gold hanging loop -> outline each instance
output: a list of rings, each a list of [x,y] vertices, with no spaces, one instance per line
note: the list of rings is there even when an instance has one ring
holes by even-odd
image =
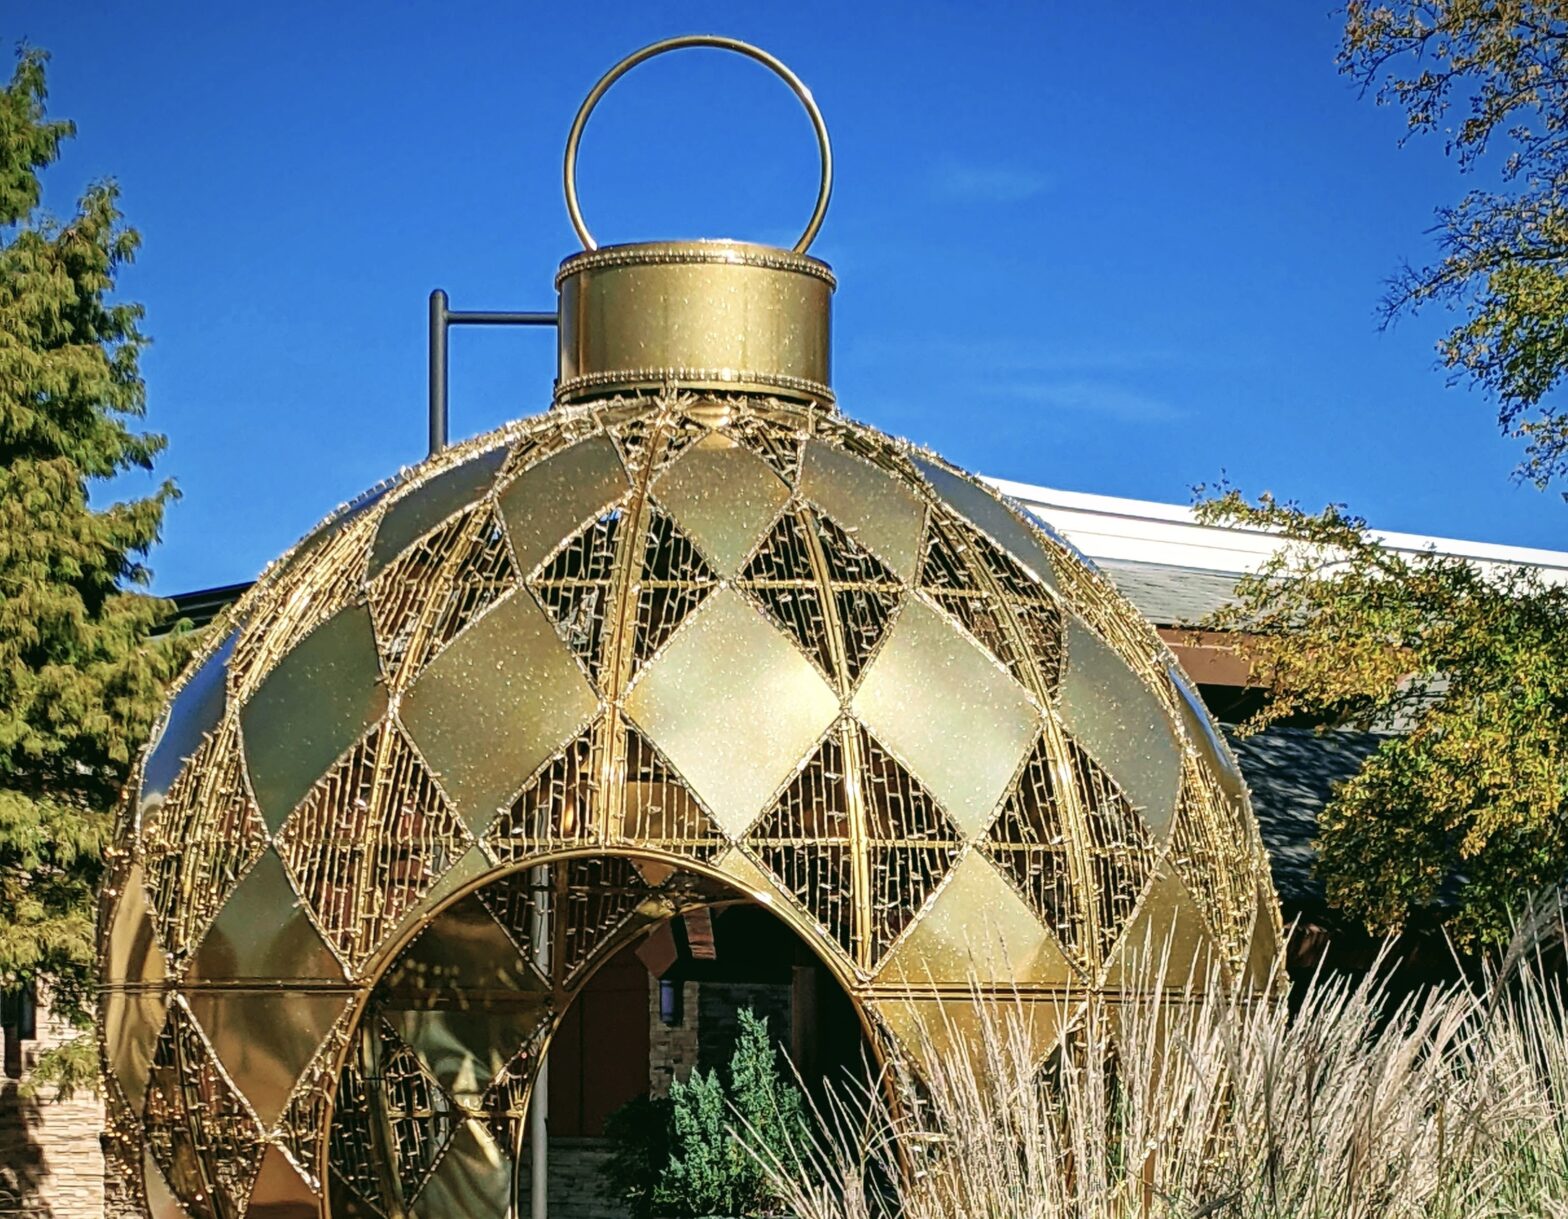
[[[703,47],[736,52],[766,66],[787,83],[807,112],[816,134],[821,162],[820,186],[814,210],[801,236],[793,246],[794,253],[804,254],[813,242],[824,220],[832,190],[832,153],[825,121],[810,91],[794,72],[775,56],[749,43],[724,36],[699,34],[680,36],[655,42],[625,57],[601,78],[583,101],[570,129],[564,160],[564,182],[567,211],[575,232],[586,250],[597,250],[598,244],[583,220],[576,189],[576,167],[580,140],[592,111],[612,85],[635,66],[660,54],[681,49]]]

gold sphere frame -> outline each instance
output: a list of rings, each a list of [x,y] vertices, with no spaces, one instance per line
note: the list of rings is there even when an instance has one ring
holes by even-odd
[[[829,371],[830,269],[803,254],[729,241],[615,246],[570,257],[560,268],[560,367],[553,408],[442,452],[343,507],[274,564],[222,619],[179,682],[128,789],[100,909],[100,1048],[105,1074],[110,1215],[171,1219],[424,1219],[451,1212],[504,1219],[536,1065],[572,999],[613,953],[683,911],[742,899],[767,906],[809,946],[847,991],[877,1052],[965,1037],[984,1003],[1017,1005],[1043,1063],[1081,1011],[1145,987],[1144,954],[1169,946],[1168,988],[1268,993],[1282,936],[1278,906],[1244,783],[1222,736],[1155,630],[1080,553],[1013,502],[929,452],[847,419],[834,408]],[[613,69],[577,115],[571,151],[596,97],[636,61],[692,39],[657,44]]]

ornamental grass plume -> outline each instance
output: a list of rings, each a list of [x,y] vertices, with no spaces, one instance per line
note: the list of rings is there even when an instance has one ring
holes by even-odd
[[[1564,925],[1560,907],[1525,930],[1506,961],[1475,984],[1454,984],[1396,999],[1375,972],[1360,980],[1318,976],[1291,1003],[1238,1000],[1212,977],[1185,989],[1166,987],[1166,962],[1149,958],[1147,996],[1119,1004],[1062,1004],[1072,1019],[1061,1049],[1040,1065],[1020,1003],[982,1001],[977,1034],[965,1045],[950,1026],[888,1063],[877,1086],[839,1092],[816,1113],[817,1134],[798,1167],[770,1164],[776,1188],[798,1219],[1177,1219],[1475,1219],[1482,1216],[1568,1217],[1568,1047],[1560,965]]]

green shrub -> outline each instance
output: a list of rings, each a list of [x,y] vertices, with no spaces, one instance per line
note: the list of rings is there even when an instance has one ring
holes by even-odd
[[[694,1072],[689,1081],[673,1083],[668,1101],[636,1100],[613,1116],[606,1131],[618,1144],[610,1175],[613,1188],[630,1203],[634,1219],[667,1216],[671,1219],[697,1219],[708,1216],[756,1216],[782,1213],[779,1197],[761,1160],[799,1172],[799,1154],[810,1138],[801,1091],[784,1077],[765,1021],[746,1008],[739,1012],[740,1034],[729,1067],[727,1088],[716,1070]]]

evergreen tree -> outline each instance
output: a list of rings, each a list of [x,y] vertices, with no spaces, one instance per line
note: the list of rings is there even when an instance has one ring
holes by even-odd
[[[94,900],[115,805],[137,748],[151,728],[165,686],[183,656],[181,639],[149,644],[149,635],[173,607],[139,590],[150,578],[141,561],[157,538],[174,486],[167,481],[150,496],[96,508],[89,499],[92,483],[132,470],[150,470],[164,438],[131,430],[127,422],[144,414],[145,392],[139,370],[141,306],[112,299],[118,273],[134,256],[139,236],[122,222],[116,186],[106,181],[89,187],[63,223],[40,212],[40,171],[55,161],[74,124],[45,118],[46,54],[23,48],[9,84],[0,92],[0,987],[43,986],[56,1010],[83,1024],[90,1004]],[[91,1059],[81,1048],[52,1064],[56,1082],[79,1083]]]
[[[748,1009],[739,1010],[740,1034],[731,1060],[728,1096],[716,1071],[694,1071],[689,1081],[671,1085],[670,1156],[652,1195],[657,1213],[680,1217],[749,1216],[779,1213],[779,1201],[770,1188],[763,1161],[796,1170],[810,1135],[801,1091],[782,1077],[766,1021]]]
[[[740,1177],[745,1171],[739,1148],[729,1134],[724,1090],[716,1069],[705,1074],[696,1069],[688,1081],[674,1081],[671,1086],[671,1155],[655,1190],[654,1201],[666,1214],[684,1217],[740,1214]]]

